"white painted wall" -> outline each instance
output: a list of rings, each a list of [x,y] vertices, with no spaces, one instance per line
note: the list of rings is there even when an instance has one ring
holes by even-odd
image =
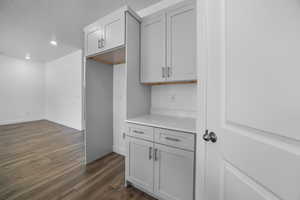
[[[82,130],[82,50],[77,51],[72,53],[53,61],[46,63],[46,119],[70,127],[80,130]]]
[[[197,84],[177,84],[175,85],[164,85],[152,86],[151,93],[151,114],[156,114],[176,116],[187,117],[191,117],[196,118],[197,114]]]
[[[112,65],[110,65],[98,62],[91,59],[87,59],[86,62],[86,117],[85,141],[86,143],[86,162],[89,163],[104,156],[105,155],[113,151],[113,69]]]
[[[45,89],[44,80],[44,64],[42,63],[28,61],[14,58],[2,55],[0,55],[0,124],[4,124],[17,123],[27,121],[39,120],[44,118],[44,93]]]

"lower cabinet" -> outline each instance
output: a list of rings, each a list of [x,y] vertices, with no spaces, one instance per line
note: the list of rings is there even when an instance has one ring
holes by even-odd
[[[138,139],[133,138],[129,138],[127,142],[128,148],[128,160],[128,176],[132,182],[136,183],[137,184],[144,189],[150,192],[152,192],[154,188],[154,175],[153,177],[154,172],[153,151],[153,143]]]
[[[193,200],[194,176],[194,153],[187,151],[170,147],[163,145],[155,144],[155,150],[157,150],[157,156],[155,164],[155,177],[154,190],[155,194],[164,199],[169,200]]]
[[[185,150],[161,144],[158,144],[153,141],[148,141],[130,136],[128,136],[127,139],[126,173],[126,180],[128,181],[137,187],[160,199],[167,200],[194,200],[194,152],[189,150]]]

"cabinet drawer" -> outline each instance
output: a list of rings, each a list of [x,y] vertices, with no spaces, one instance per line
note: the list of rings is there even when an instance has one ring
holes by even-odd
[[[194,142],[195,142],[194,138],[194,134],[193,134],[182,132],[156,128],[154,131],[155,132],[154,141],[157,143],[163,144],[179,148],[186,149],[192,151],[194,151]]]
[[[145,126],[138,125],[129,123],[128,126],[128,135],[134,137],[143,139],[151,141],[154,141],[154,128]]]

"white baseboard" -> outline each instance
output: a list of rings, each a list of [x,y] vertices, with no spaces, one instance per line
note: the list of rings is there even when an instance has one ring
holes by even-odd
[[[113,152],[114,152],[121,155],[126,156],[126,152],[125,149],[122,149],[114,145],[113,146]]]
[[[26,118],[18,119],[10,120],[0,121],[0,125],[5,125],[14,124],[28,122],[36,121],[40,120],[44,120],[44,118],[42,117],[38,117],[40,118]]]
[[[76,125],[76,126],[73,124],[67,123],[61,120],[51,119],[49,117],[45,117],[46,120],[59,124],[61,124],[61,125],[75,129],[79,131],[83,131],[84,130],[81,125]]]

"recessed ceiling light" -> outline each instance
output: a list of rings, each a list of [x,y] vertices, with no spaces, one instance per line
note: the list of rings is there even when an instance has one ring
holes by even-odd
[[[51,45],[56,46],[57,46],[57,41],[53,40],[51,40],[50,43]]]
[[[26,54],[25,58],[26,60],[30,60],[31,59],[30,54]]]

